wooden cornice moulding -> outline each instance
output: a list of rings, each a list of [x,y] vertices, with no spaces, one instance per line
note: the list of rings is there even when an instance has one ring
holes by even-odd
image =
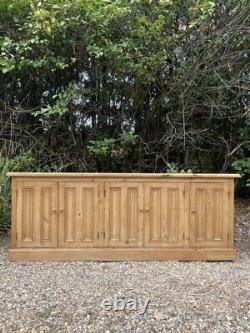
[[[215,173],[79,173],[75,172],[75,173],[66,172],[62,173],[51,172],[8,172],[6,176],[13,177],[98,177],[102,178],[104,177],[119,178],[124,177],[147,178],[241,178],[241,174],[228,174],[224,173],[219,174]]]

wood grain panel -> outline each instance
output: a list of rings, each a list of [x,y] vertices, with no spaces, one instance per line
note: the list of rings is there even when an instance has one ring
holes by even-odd
[[[77,193],[76,188],[72,187],[66,187],[65,190],[64,197],[65,201],[65,218],[64,222],[65,232],[64,236],[65,242],[76,242],[76,232],[75,228],[76,222],[76,209]]]
[[[50,241],[51,239],[51,225],[50,220],[51,222],[52,202],[52,193],[51,189],[47,188],[42,188],[41,191],[41,219],[42,217],[41,226],[41,240],[44,241]]]
[[[185,224],[189,222],[186,217],[185,210],[186,201],[185,196],[185,184],[181,183],[172,184],[168,184],[164,183],[146,183],[145,188],[145,245],[151,247],[185,246]]]
[[[130,242],[136,242],[138,237],[138,227],[137,229],[138,215],[139,210],[138,189],[136,188],[128,188],[127,191],[127,207],[128,213],[127,217],[128,221],[128,234],[127,234],[129,243]]]
[[[143,240],[143,186],[139,184],[131,182],[105,182],[105,205],[105,246],[108,247],[121,247],[142,246]]]
[[[22,204],[22,214],[21,218],[22,232],[22,241],[23,243],[28,242],[32,243],[33,239],[33,228],[34,200],[34,188],[30,187],[25,187],[27,188],[23,188],[23,194],[22,192],[23,197]]]
[[[232,222],[229,216],[229,186],[228,182],[215,183],[217,184],[207,183],[191,183],[191,205],[190,220],[192,232],[191,233],[191,246],[198,247],[228,247],[228,237],[229,226]]]
[[[52,182],[35,182],[17,182],[17,247],[57,247],[57,217],[56,213],[57,201],[57,190],[56,183]]]
[[[98,230],[99,220],[99,184],[92,182],[61,182],[59,186],[59,191],[60,205],[59,212],[60,210],[59,221],[60,231],[59,235],[61,247],[94,247],[98,246],[98,241],[100,234]]]
[[[184,248],[186,249],[178,248],[140,248],[135,248],[83,248],[77,248],[37,249],[11,249],[9,252],[9,260],[14,261],[24,260],[31,261],[65,261],[69,260],[80,261],[84,260],[87,261],[137,261],[147,261],[186,260],[206,260],[210,261],[229,260],[231,261],[236,259],[236,251],[231,248],[204,248],[195,249]],[[157,274],[157,269],[154,273]]]
[[[94,231],[94,225],[93,221],[95,220],[95,209],[94,205],[95,201],[95,193],[94,188],[82,188],[81,197],[81,209],[82,213],[81,230],[81,241],[83,242],[88,241],[86,242],[90,242],[95,238]]]

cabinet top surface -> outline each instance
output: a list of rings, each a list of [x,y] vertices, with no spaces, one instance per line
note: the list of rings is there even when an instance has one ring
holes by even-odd
[[[13,177],[57,177],[66,178],[78,177],[89,178],[87,177],[104,178],[121,178],[125,177],[130,178],[241,178],[240,174],[210,173],[211,174],[205,173],[60,173],[50,172],[46,173],[46,172],[42,173],[38,172],[37,173],[29,172],[8,172],[6,176]]]

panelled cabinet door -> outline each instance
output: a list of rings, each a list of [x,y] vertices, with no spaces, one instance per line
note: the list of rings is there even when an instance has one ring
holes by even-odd
[[[77,182],[72,181],[68,182],[61,182],[59,185],[59,221],[60,247],[94,247],[98,246],[98,241],[99,233],[98,229],[99,217],[99,184],[94,182]]]
[[[57,247],[57,186],[55,182],[48,182],[44,181],[38,182],[26,181],[17,183],[17,195],[16,199],[17,205],[16,223],[17,239],[17,247]]]
[[[227,247],[228,243],[230,219],[228,212],[230,212],[229,201],[229,188],[228,183],[224,182],[212,183],[202,183],[199,182],[195,183],[191,183],[190,200],[190,219],[191,237],[190,242],[192,247]]]
[[[185,214],[186,202],[186,198],[185,183],[164,183],[157,182],[145,184],[145,247],[176,247],[185,245],[185,231],[188,221]]]
[[[105,247],[141,247],[143,244],[143,184],[132,182],[118,182],[105,182],[104,204],[105,210],[105,225],[104,229],[105,239]]]

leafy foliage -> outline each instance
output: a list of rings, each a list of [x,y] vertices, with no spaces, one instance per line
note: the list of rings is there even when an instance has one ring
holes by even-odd
[[[23,153],[14,157],[10,159],[4,158],[0,155],[0,229],[5,231],[8,229],[10,220],[10,184],[9,180],[6,176],[7,171],[33,171],[34,169],[35,160],[32,155],[31,151],[24,151]]]
[[[250,8],[247,0],[212,1],[206,0],[62,0],[11,0],[0,2],[0,139],[0,151],[5,164],[29,150],[34,158],[30,166],[24,164],[24,169],[42,171],[83,171],[178,172],[191,170],[195,172],[224,172],[233,170],[232,163],[250,156],[249,75],[249,34]]]
[[[243,158],[245,159],[240,159],[235,161],[232,165],[236,171],[240,173],[242,176],[242,177],[238,183],[238,188],[242,195],[249,195],[250,193],[250,158]]]
[[[250,186],[250,178],[249,180],[250,174],[250,158],[247,158],[243,159],[237,160],[233,163],[233,167],[244,176],[248,177],[248,186]]]
[[[138,136],[133,134],[129,132],[123,131],[118,139],[109,138],[105,138],[102,140],[91,140],[90,144],[87,148],[89,153],[95,158],[98,171],[105,170],[109,171],[110,169],[116,171],[122,171],[122,165],[126,164],[126,159],[131,153],[137,141]]]
[[[169,173],[192,173],[192,170],[190,169],[186,169],[188,170],[182,169],[180,170],[178,166],[177,167],[176,163],[172,162],[171,163],[167,163],[167,167],[166,172]]]

